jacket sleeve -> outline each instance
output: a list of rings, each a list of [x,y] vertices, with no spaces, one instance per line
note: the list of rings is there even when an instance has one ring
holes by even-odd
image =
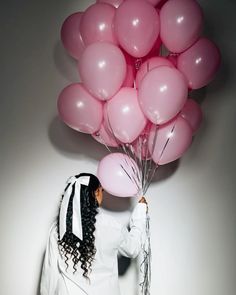
[[[59,276],[59,272],[57,260],[58,256],[58,247],[56,235],[56,222],[54,222],[50,229],[44,259],[42,270],[40,285],[40,295],[54,295],[56,294],[57,284]]]
[[[118,249],[118,252],[122,255],[128,257],[133,258],[137,257],[141,250],[145,240],[146,236],[146,215],[147,205],[144,203],[138,203],[135,208],[131,216],[129,225],[130,229],[130,231],[129,232],[126,226],[122,228],[121,233],[120,241]]]

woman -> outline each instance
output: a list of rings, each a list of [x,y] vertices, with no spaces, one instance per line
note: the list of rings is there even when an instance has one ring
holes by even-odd
[[[136,206],[132,214],[130,221],[130,231],[123,227],[111,216],[100,211],[100,207],[103,197],[103,190],[97,177],[91,174],[83,173],[70,178],[67,183],[62,200],[59,213],[58,220],[54,222],[50,230],[44,261],[42,272],[40,289],[41,295],[119,295],[118,272],[117,258],[118,252],[127,257],[133,258],[138,255],[145,237],[146,213],[147,207],[145,198],[143,196]]]

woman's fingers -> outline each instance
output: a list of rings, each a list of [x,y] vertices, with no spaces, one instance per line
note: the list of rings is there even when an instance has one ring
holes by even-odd
[[[144,196],[143,195],[139,201],[140,203],[144,203],[147,204],[147,202]]]

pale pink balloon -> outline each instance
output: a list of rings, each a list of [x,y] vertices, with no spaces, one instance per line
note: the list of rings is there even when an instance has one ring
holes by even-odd
[[[141,143],[147,139],[142,139],[137,138],[132,144],[134,152],[134,153],[140,162],[140,158],[142,160],[149,160],[151,159],[151,155],[148,148],[148,147],[146,143]]]
[[[103,158],[100,162],[98,166],[97,175],[102,186],[107,192],[113,195],[120,197],[133,197],[138,196],[139,192],[141,188],[140,173],[137,164],[131,158],[124,154],[120,153],[111,153]]]
[[[101,100],[107,100],[113,96],[120,88],[125,80],[126,74],[126,63],[125,58],[121,50],[116,46],[110,43],[102,42],[98,42],[90,45],[85,49],[83,53],[79,62],[79,71],[81,79],[87,89],[96,97]]]
[[[221,59],[220,52],[218,48],[213,42],[206,38],[200,38],[195,44],[184,52],[179,55],[177,61],[177,68],[184,74],[188,81],[189,89],[198,89],[209,84],[214,77],[220,65]]]
[[[108,114],[108,102],[106,102],[105,104],[104,102],[103,111],[103,123],[104,127],[108,134],[111,134],[112,138],[113,138],[118,142],[119,142],[120,145],[121,143],[117,137],[116,139],[116,137],[113,130],[111,126],[111,122],[109,117]]]
[[[117,147],[119,146],[119,142],[118,141],[112,134],[105,126],[103,122],[100,129],[100,130],[93,134],[92,136],[95,140],[104,145],[110,147]]]
[[[161,66],[154,69],[147,73],[140,83],[138,94],[140,105],[144,113],[149,120],[155,124],[162,124],[168,121],[176,115],[181,110],[185,103],[187,98],[188,90],[186,79],[184,78],[183,74],[176,69],[168,66]]]
[[[98,0],[95,2],[100,3],[106,3],[111,5],[115,7],[116,8],[117,8],[125,1],[123,0]]]
[[[163,57],[152,57],[144,62],[141,66],[136,75],[136,81],[135,79],[136,87],[137,88],[139,88],[139,86],[142,80],[147,73],[153,69],[158,67],[161,66],[165,66],[174,67],[172,63],[167,59]]]
[[[168,0],[163,6],[160,11],[160,28],[161,26],[160,34],[162,41],[169,51],[178,53],[182,52],[192,45],[199,37],[202,29],[203,19],[203,15],[202,10],[200,6],[197,1],[193,0]]]
[[[126,0],[119,6],[116,12],[114,24],[117,38],[121,47],[131,55],[135,57],[142,57],[146,55],[152,48],[156,41],[159,34],[159,16],[155,8],[151,5],[143,0]]]
[[[88,7],[83,14],[81,21],[80,26],[81,35],[86,46],[95,42],[102,41],[106,42],[110,42],[114,44],[118,44],[116,36],[115,36],[113,23],[116,9],[112,6],[108,4],[104,3],[97,3]]]
[[[107,102],[107,114],[110,126],[114,134],[117,139],[124,143],[131,143],[136,139],[146,126],[147,120],[144,115],[140,108],[137,96],[137,91],[133,88],[124,87],[120,89],[120,90],[112,99]]]
[[[85,48],[84,42],[83,41],[79,30],[81,18],[83,13],[81,12],[77,12],[67,17],[62,26],[61,31],[61,38],[63,45],[70,55],[76,59],[80,58],[82,53]]]
[[[71,128],[81,132],[91,134],[99,130],[102,122],[103,114],[103,110],[102,103],[93,97],[87,91],[82,84],[75,83],[70,85],[63,89],[59,96],[57,104],[59,115],[62,120]]]
[[[190,98],[186,101],[186,102],[183,108],[180,113],[181,117],[183,117],[188,122],[192,129],[193,133],[195,133],[199,128],[201,124],[203,117],[202,110],[199,104],[194,100]]]
[[[192,130],[190,126],[187,121],[180,116],[174,119],[159,127],[154,125],[153,126],[150,133],[149,144],[149,150],[152,155],[152,159],[156,164],[161,165],[166,164],[175,160],[179,158],[184,154],[191,144],[192,140]]]

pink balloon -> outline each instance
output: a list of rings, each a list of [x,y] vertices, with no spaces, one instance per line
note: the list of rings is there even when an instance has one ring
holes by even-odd
[[[124,154],[120,153],[111,153],[103,158],[99,163],[98,168],[97,175],[102,186],[107,192],[111,194],[116,196],[121,197],[137,196],[140,190],[141,186],[140,177],[140,173],[136,163],[131,158]]]
[[[168,121],[176,115],[181,110],[185,103],[187,98],[188,90],[187,84],[185,79],[183,75],[176,69],[168,66],[161,66],[154,69],[147,73],[140,83],[138,94],[140,105],[144,113],[149,120],[155,124],[162,124]]]
[[[168,0],[160,10],[160,28],[161,26],[160,35],[163,43],[170,51],[178,53],[182,52],[192,45],[196,41],[200,35],[202,28],[203,18],[203,14],[200,5],[194,0]]]
[[[213,42],[206,38],[200,38],[194,45],[184,52],[179,55],[177,61],[177,68],[184,74],[188,81],[189,88],[193,89],[197,89],[207,85],[212,80],[220,65],[221,58],[219,49]]]
[[[120,89],[120,90],[112,99],[107,102],[107,112],[109,123],[115,137],[119,140],[124,143],[130,143],[134,141],[139,135],[146,126],[147,120],[144,115],[140,108],[137,96],[137,91],[133,88],[124,87]]]
[[[192,140],[192,130],[190,126],[187,121],[180,116],[163,125],[158,127],[154,125],[153,126],[150,133],[149,144],[149,150],[152,155],[152,159],[156,164],[161,165],[166,164],[175,160],[181,157],[191,144]]]
[[[61,29],[61,39],[63,44],[65,48],[69,53],[70,55],[76,59],[80,58],[82,53],[85,48],[85,46],[81,36],[79,28],[81,19],[83,13],[82,12],[78,12],[69,16],[64,22]]]
[[[83,40],[86,46],[98,41],[110,42],[117,45],[117,40],[114,31],[113,21],[114,19],[116,9],[112,6],[108,4],[104,3],[98,3],[90,6],[86,9],[81,20],[80,29]]]
[[[106,3],[111,5],[115,7],[116,8],[117,8],[125,1],[123,0],[98,0],[95,2],[100,3]]]
[[[102,122],[103,114],[102,103],[91,96],[83,86],[83,84],[75,83],[70,85],[63,89],[59,96],[57,104],[59,114],[62,120],[71,128],[81,132],[91,134],[97,131],[100,127]]]
[[[170,61],[163,57],[152,57],[143,63],[137,73],[135,83],[136,81],[136,88],[139,88],[139,86],[142,80],[147,73],[153,69],[158,67],[161,66],[165,66],[174,67],[172,63]]]
[[[134,152],[137,158],[140,160],[140,158],[143,160],[149,160],[151,159],[151,155],[148,149],[148,146],[145,144],[141,144],[142,141],[139,138],[135,140],[132,144]]]
[[[118,147],[119,145],[118,141],[106,127],[103,122],[100,129],[100,130],[93,134],[92,136],[95,140],[104,145],[110,147]]]
[[[87,89],[96,97],[101,100],[106,100],[110,98],[119,90],[123,83],[126,75],[126,64],[124,56],[120,49],[116,46],[110,43],[102,42],[98,42],[90,45],[85,49],[82,56],[79,62],[79,71],[81,79]]]
[[[202,111],[200,105],[194,100],[190,98],[186,101],[186,102],[183,108],[180,113],[181,117],[182,117],[188,122],[192,129],[193,133],[195,133],[199,128],[201,124],[203,117]]]
[[[125,0],[119,7],[116,12],[114,24],[117,37],[120,45],[131,55],[135,57],[142,57],[146,55],[152,48],[158,36],[159,32],[159,16],[155,8],[148,3],[143,0]]]

